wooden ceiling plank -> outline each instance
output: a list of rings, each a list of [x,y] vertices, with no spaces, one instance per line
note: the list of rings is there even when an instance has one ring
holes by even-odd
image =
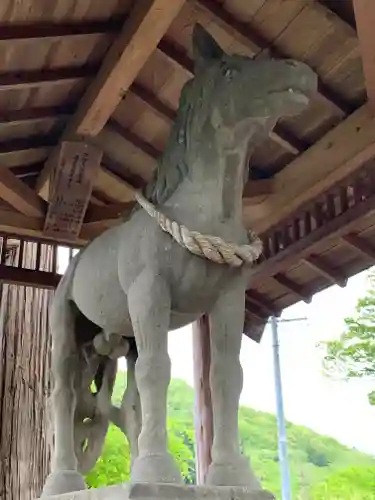
[[[15,89],[26,89],[34,87],[41,87],[47,85],[61,84],[61,82],[65,82],[74,81],[82,79],[91,78],[97,74],[98,70],[98,66],[93,64],[76,67],[70,67],[55,69],[29,70],[14,72],[8,72],[0,73],[0,86],[2,90]]]
[[[323,192],[338,184],[347,176],[354,173],[375,156],[375,121],[367,105],[364,105],[283,169],[274,179],[274,192],[263,202],[244,213],[245,224],[258,233],[264,233],[277,226],[281,221],[290,216],[300,207],[316,198]]]
[[[56,135],[50,135],[48,136],[44,135],[38,134],[36,135],[32,135],[26,138],[21,138],[11,139],[7,141],[0,142],[0,156],[9,154],[10,153],[25,151],[33,149],[39,149],[48,148],[52,147],[57,144],[58,139]]]
[[[269,50],[274,57],[290,58],[290,55],[284,53],[276,47],[271,45],[254,27],[250,27],[249,24],[245,23],[233,18],[219,3],[212,0],[198,0],[198,3],[203,11],[210,17],[223,29],[230,35],[250,49],[254,55],[263,50]],[[329,103],[337,108],[345,115],[351,111],[351,107],[332,91],[328,88],[320,81],[319,84],[319,93]],[[366,0],[370,2],[373,0]]]
[[[352,248],[363,256],[368,259],[372,262],[375,262],[375,248],[371,245],[363,238],[353,233],[351,233],[342,236],[341,239],[343,242]]]
[[[62,140],[77,136],[95,136],[100,132],[123,97],[125,92],[129,90],[137,75],[166,32],[170,24],[183,6],[186,0],[138,0],[133,8],[125,22],[122,31],[110,48],[96,77],[87,90],[80,102],[75,114],[69,122],[63,134]],[[38,179],[37,188],[39,193],[45,196],[56,155],[53,152]]]
[[[54,118],[57,119],[61,119],[69,117],[73,112],[75,108],[75,105],[71,104],[66,105],[50,106],[43,106],[31,108],[9,109],[0,109],[0,125],[21,122]]]
[[[21,213],[29,217],[40,217],[45,215],[46,209],[46,204],[38,195],[23,182],[19,179],[7,168],[2,168],[0,171],[0,197]]]
[[[303,237],[272,257],[263,261],[254,267],[251,278],[251,286],[262,283],[264,279],[272,275],[283,271],[302,259],[309,256],[314,252],[319,252],[319,248],[325,245],[330,241],[334,241],[356,230],[359,221],[365,217],[372,218],[375,213],[375,193],[363,201],[349,208],[345,211],[331,220],[327,221],[321,226],[315,229],[305,237]]]
[[[74,241],[79,235],[87,208],[92,192],[94,180],[98,172],[102,155],[101,151],[94,147],[83,142],[70,142],[61,143],[59,158],[53,177],[52,184],[52,192],[46,217],[43,231],[45,236]]]
[[[119,135],[128,142],[129,142],[149,156],[153,159],[156,160],[162,155],[162,151],[157,150],[153,145],[145,141],[137,135],[130,130],[125,128],[119,123],[113,119],[110,119],[105,127],[109,131],[115,133]]]
[[[124,203],[120,203],[109,205],[104,207],[100,206],[92,206],[87,209],[85,220],[85,224],[99,222],[113,219],[117,220],[120,218],[124,218],[129,215],[135,206],[135,202],[126,202]]]
[[[183,6],[185,0],[139,0],[135,5],[125,22],[121,33],[114,42],[107,54],[97,76],[88,89],[81,101],[76,113],[68,127],[69,132],[78,135],[97,135],[104,126],[145,63],[167,30],[170,24]]]
[[[345,288],[347,284],[347,278],[343,276],[340,272],[335,269],[330,265],[322,258],[315,255],[311,255],[301,260],[305,263],[310,267],[326,278],[333,284],[340,286],[341,288]]]
[[[362,59],[362,62],[365,79],[367,93],[370,109],[375,115],[375,48],[374,39],[375,11],[375,2],[372,0],[353,0],[353,4],[356,22],[357,32]]]
[[[274,275],[273,274],[272,279],[274,280],[280,285],[291,293],[299,299],[303,301],[308,304],[311,303],[312,298],[311,294],[307,293],[303,287],[293,281],[283,274],[282,273],[278,273]]]
[[[63,38],[75,36],[96,35],[119,32],[124,22],[123,17],[118,17],[109,19],[104,21],[99,20],[64,22],[48,23],[43,22],[39,23],[35,23],[28,25],[24,23],[16,24],[17,23],[5,24],[0,24],[0,42],[11,41],[30,40],[50,38]]]
[[[274,303],[267,297],[260,293],[256,290],[249,289],[246,293],[246,298],[248,298],[254,303],[261,307],[269,314],[274,316],[278,316],[280,313]]]

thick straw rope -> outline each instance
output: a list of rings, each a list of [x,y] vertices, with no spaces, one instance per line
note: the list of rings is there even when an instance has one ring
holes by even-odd
[[[197,256],[204,257],[216,263],[229,265],[234,267],[238,267],[244,264],[251,265],[257,260],[262,252],[263,245],[259,237],[250,230],[248,233],[250,245],[240,245],[225,242],[222,238],[208,235],[203,235],[196,231],[191,231],[183,225],[177,223],[158,211],[145,197],[136,191],[135,196],[137,201],[152,218],[156,219],[162,230],[170,234],[176,242]]]

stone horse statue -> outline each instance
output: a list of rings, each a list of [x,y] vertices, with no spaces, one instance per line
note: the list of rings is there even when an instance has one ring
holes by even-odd
[[[164,153],[159,161],[154,178],[139,199],[144,208],[138,206],[129,219],[104,232],[74,258],[57,288],[52,307],[51,324],[53,339],[53,371],[55,386],[53,394],[55,445],[53,470],[46,483],[44,494],[56,494],[84,489],[85,484],[78,470],[75,423],[76,413],[84,398],[77,396],[76,388],[82,385],[82,351],[84,345],[100,344],[99,339],[135,339],[138,353],[135,374],[141,405],[141,425],[137,453],[132,466],[132,482],[180,483],[181,476],[173,458],[167,450],[166,412],[167,392],[171,374],[171,365],[167,349],[168,332],[191,323],[205,313],[209,313],[211,328],[212,364],[210,378],[214,419],[214,439],[207,485],[247,486],[250,491],[261,488],[247,460],[240,453],[238,430],[238,407],[242,384],[242,371],[239,358],[244,321],[245,291],[251,277],[251,266],[242,265],[246,251],[256,260],[261,250],[250,240],[242,222],[242,191],[248,175],[249,152],[253,145],[266,138],[280,117],[297,115],[308,105],[310,95],[316,92],[317,78],[314,72],[304,64],[290,60],[273,60],[226,54],[202,27],[196,26],[193,34],[194,76],[183,88],[177,117]],[[231,262],[225,259],[219,247],[224,241],[236,248]],[[87,381],[101,365],[97,360]]]

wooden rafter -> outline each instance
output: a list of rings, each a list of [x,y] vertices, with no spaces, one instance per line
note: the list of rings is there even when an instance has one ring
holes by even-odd
[[[357,229],[359,220],[367,215],[369,217],[375,214],[375,194],[369,196],[366,200],[362,201],[333,218],[314,230],[306,236],[295,242],[268,259],[266,259],[254,268],[251,279],[252,287],[258,283],[262,283],[264,279],[279,273],[314,253],[319,251],[320,247],[329,241],[333,241],[342,238],[347,241],[346,235],[350,234]]]
[[[375,11],[375,4],[373,0],[353,0],[353,4],[355,15],[357,31],[362,58],[362,62],[366,84],[366,87],[369,105],[373,114],[375,114],[375,48],[374,39]]]
[[[63,134],[63,139],[76,136],[94,136],[100,132],[119,103],[135,79],[138,73],[156,47],[182,6],[186,0],[141,0],[135,4],[134,8],[125,22],[121,33],[116,39],[108,52],[96,77],[87,90],[78,107],[77,111],[69,122]],[[42,192],[47,187],[56,156],[52,154],[38,180],[38,191]]]
[[[11,89],[28,89],[28,88],[48,86],[56,84],[61,84],[62,81],[67,82],[91,78],[95,76],[98,72],[98,66],[93,64],[77,67],[70,67],[55,69],[31,70],[27,70],[15,72],[6,72],[0,74],[0,86],[2,90]]]
[[[341,237],[342,241],[371,262],[375,262],[375,248],[371,245],[363,238],[353,233],[350,233]]]
[[[287,166],[275,177],[274,193],[269,196],[265,202],[258,205],[245,213],[245,220],[249,227],[258,232],[263,233],[276,226],[284,219],[288,217],[303,205],[318,197],[321,193],[338,184],[348,175],[354,173],[375,156],[375,121],[370,112],[367,105],[364,105]]]
[[[271,277],[280,285],[295,296],[300,300],[302,300],[307,304],[311,303],[312,298],[311,294],[306,291],[302,286],[296,283],[285,275],[281,273],[277,273]]]
[[[14,23],[10,24],[0,25],[0,41],[7,41],[28,40],[48,38],[51,39],[87,35],[113,34],[118,32],[121,28],[124,22],[123,17],[118,17],[102,21],[90,20],[92,21],[75,21],[67,23],[62,22],[56,23],[35,23],[28,25],[22,23],[18,24]]]
[[[22,214],[31,217],[44,217],[46,210],[46,203],[38,195],[23,182],[19,179],[7,168],[0,168],[0,197]]]
[[[76,113],[68,127],[69,132],[79,135],[96,135],[103,127],[134,80],[140,70],[156,47],[182,6],[185,0],[143,0],[137,2],[124,24],[122,31],[111,47],[104,60],[98,75],[90,86],[80,103]]]
[[[311,255],[303,259],[303,263],[304,262],[313,269],[326,278],[333,284],[340,286],[341,288],[345,288],[347,284],[347,278],[341,275],[341,273],[335,269],[322,258],[315,255]]]

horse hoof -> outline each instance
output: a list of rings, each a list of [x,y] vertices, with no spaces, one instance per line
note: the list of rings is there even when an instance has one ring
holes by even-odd
[[[174,459],[169,453],[164,454],[153,454],[138,456],[134,461],[132,469],[131,478],[132,482],[149,483],[170,483],[179,484],[183,483],[182,477]]]
[[[213,462],[209,467],[206,479],[206,484],[214,486],[241,486],[245,487],[250,491],[256,491],[261,490],[261,484],[251,469],[248,461],[245,457],[241,457],[228,463],[219,463]]]
[[[42,499],[50,496],[57,495],[85,490],[86,486],[83,478],[77,471],[69,470],[64,471],[59,471],[51,473],[48,477],[45,484],[41,497]]]

